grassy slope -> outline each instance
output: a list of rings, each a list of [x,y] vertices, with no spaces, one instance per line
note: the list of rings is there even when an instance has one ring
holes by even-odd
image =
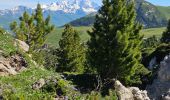
[[[9,54],[16,51],[16,49],[13,44],[14,41],[13,40],[12,36],[7,34],[5,35],[4,35],[0,33],[0,50],[3,50],[6,55],[10,55]]]
[[[62,31],[63,33],[63,28],[58,28],[52,32],[48,37],[47,41],[45,42],[53,46],[57,47],[58,45],[58,43],[61,37]],[[144,34],[144,38],[147,38],[152,36],[155,35],[158,37],[161,37],[162,32],[166,29],[164,27],[162,28],[156,28],[144,29],[140,32],[143,34]],[[83,42],[87,41],[89,38],[88,33],[87,35],[87,30],[91,30],[91,27],[74,27],[80,34],[80,36]]]
[[[112,100],[116,100],[115,92],[113,90],[110,95],[111,96],[102,97],[99,92],[92,92],[92,94],[80,94],[80,92],[75,90],[72,83],[74,83],[75,82],[68,81],[62,78],[61,74],[56,72],[47,70],[42,67],[40,67],[36,64],[34,64],[30,57],[29,58],[28,54],[24,53],[23,56],[26,60],[28,64],[28,68],[24,71],[13,76],[0,77],[0,99],[2,95],[4,99],[5,100],[54,100],[54,97],[56,97],[56,93],[62,93],[59,91],[63,91],[65,95],[67,95],[68,96],[70,100]],[[4,51],[9,52],[9,53],[14,51],[15,46],[13,46],[13,38],[8,35],[6,35],[0,34],[0,46],[4,47],[3,50]],[[32,85],[40,79],[42,78],[45,79],[52,79],[52,81],[44,86],[43,85],[43,89],[34,90],[32,89]],[[3,49],[1,48],[0,48],[1,51]],[[83,37],[83,33],[81,36]],[[4,56],[2,55],[0,54],[0,56]],[[7,42],[4,44],[2,43]],[[76,81],[75,84],[73,85],[76,85]],[[57,83],[57,87],[56,85]]]
[[[164,14],[167,18],[168,19],[170,19],[170,5],[169,7],[161,6],[157,6],[158,10]]]
[[[159,39],[162,35],[162,33],[167,29],[164,27],[160,28],[154,28],[144,29],[140,32],[143,34],[144,34],[144,38],[146,38],[150,37],[154,35],[158,37]]]
[[[65,28],[57,28],[50,34],[49,35],[46,42],[47,43],[51,45],[56,47],[57,45],[58,47],[58,43],[61,37],[62,33],[64,29]],[[80,38],[81,36],[82,41],[87,41],[87,40],[89,37],[87,33],[88,32],[86,31],[91,29],[91,27],[77,27],[75,28],[80,34]]]
[[[35,99],[46,97],[50,98],[50,94],[42,92],[43,91],[37,90],[33,90],[31,87],[33,83],[34,83],[41,78],[47,78],[51,76],[56,76],[56,74],[54,72],[48,71],[44,69],[42,69],[39,67],[35,68],[37,67],[34,66],[25,71],[20,74],[16,75],[17,76],[4,77],[0,77],[0,83],[2,83],[4,84],[0,84],[0,86],[2,86],[6,88],[7,89],[5,93],[3,94],[7,97],[5,98],[15,98],[13,97],[18,98],[16,97],[21,98],[22,98],[22,97],[28,100],[30,99],[30,100],[34,98]],[[10,85],[11,88],[10,89],[8,85]],[[14,89],[16,91],[10,91]],[[11,93],[13,93],[14,92],[13,96]]]
[[[3,92],[3,94],[0,93],[0,96],[3,95],[6,100],[6,99],[13,100],[38,100],[44,98],[44,100],[50,100],[52,95],[51,94],[46,92],[42,92],[41,90],[33,90],[31,86],[32,86],[32,84],[39,80],[41,78],[48,79],[46,78],[52,77],[56,77],[60,79],[60,75],[52,71],[47,70],[34,64],[29,56],[25,53],[21,53],[24,57],[26,60],[28,64],[28,69],[15,76],[1,77],[0,78],[0,92],[1,90],[2,88]],[[14,43],[12,36],[11,36],[7,34],[1,34],[0,32],[0,50],[4,52],[2,53],[5,53],[5,55],[10,56],[12,53],[17,51],[16,47],[13,45]],[[5,56],[0,53],[0,57],[3,56],[1,57]]]

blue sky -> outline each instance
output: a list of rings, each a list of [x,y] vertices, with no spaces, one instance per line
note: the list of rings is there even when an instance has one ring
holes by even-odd
[[[35,7],[38,2],[40,3],[47,4],[51,4],[49,3],[54,2],[57,0],[0,0],[0,9],[7,9],[12,8],[19,5],[22,5],[30,7]],[[169,6],[170,6],[170,0],[145,0],[148,1],[156,5]],[[97,1],[98,3],[102,0],[94,0],[92,1]]]
[[[156,5],[166,6],[170,6],[170,0],[145,0],[148,1]]]

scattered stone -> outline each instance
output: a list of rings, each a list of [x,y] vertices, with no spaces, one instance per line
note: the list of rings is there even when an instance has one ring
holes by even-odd
[[[162,95],[161,99],[164,100],[170,100],[170,91],[168,91],[168,92]]]
[[[44,86],[46,82],[45,83],[45,79],[42,78],[40,79],[32,85],[32,89],[36,90],[39,89]]]
[[[2,64],[0,64],[0,76],[14,75],[18,74],[17,73],[14,69],[9,66],[7,67]]]
[[[24,52],[28,52],[29,50],[29,45],[27,44],[23,41],[16,39],[15,40],[15,44],[14,42],[15,46],[19,46],[23,51],[24,49]]]
[[[19,72],[20,72],[26,69],[27,65],[26,61],[25,60],[22,56],[16,55],[13,56],[9,58],[5,58],[1,57],[0,60],[0,76],[15,75]]]
[[[145,91],[139,90],[139,88],[135,87],[131,87],[128,89],[130,89],[133,95],[134,100],[150,100],[147,94],[147,92],[148,91],[144,90]]]
[[[145,90],[143,91],[136,87],[131,87],[127,88],[124,86],[118,81],[116,81],[115,84],[115,90],[117,93],[119,100],[150,100],[147,94],[147,91]]]

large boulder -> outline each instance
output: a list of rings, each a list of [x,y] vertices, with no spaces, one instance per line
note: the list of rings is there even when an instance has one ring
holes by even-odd
[[[130,89],[129,89],[124,86],[118,81],[116,81],[115,84],[115,89],[118,96],[119,100],[134,100],[133,95]]]
[[[115,90],[119,99],[120,100],[150,100],[147,94],[147,91],[145,90],[143,91],[136,87],[131,87],[127,88],[120,83],[119,81],[115,81]]]
[[[23,41],[16,39],[15,40],[15,44],[14,42],[15,46],[20,46],[18,47],[24,51],[24,52],[28,52],[29,50],[29,45],[27,44]]]
[[[170,98],[169,92],[170,90],[170,54],[168,57],[167,55],[161,63],[160,62],[160,67],[158,72],[158,76],[157,79],[154,80],[152,84],[147,86],[147,90],[149,95],[151,99],[158,100],[170,100],[170,99],[166,99],[169,98]]]
[[[26,70],[27,64],[25,60],[22,56],[18,55],[13,55],[15,56],[12,56],[9,58],[0,57],[0,76],[15,75],[19,72],[24,70],[25,68]]]

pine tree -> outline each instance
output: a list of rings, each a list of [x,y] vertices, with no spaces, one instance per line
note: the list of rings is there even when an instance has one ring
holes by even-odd
[[[134,7],[134,1],[120,0],[103,0],[103,5],[96,16],[96,20],[93,27],[92,32],[89,32],[90,37],[91,37],[88,43],[88,62],[90,66],[97,70],[97,71],[101,76],[103,79],[110,78],[108,79],[116,78],[120,80],[126,84],[139,83],[140,81],[140,76],[138,76],[145,73],[143,72],[148,72],[140,62],[141,60],[141,53],[140,48],[141,50],[142,37],[139,33],[142,27],[137,23],[135,22],[136,16],[135,10]]]
[[[26,42],[30,47],[30,50],[34,50],[40,48],[44,43],[46,39],[46,37],[54,28],[54,26],[52,25],[50,25],[50,16],[49,16],[45,19],[44,19],[42,11],[40,4],[38,4],[36,9],[35,14],[30,15],[26,12],[24,12],[22,16],[18,19],[20,20],[19,26],[15,20],[13,23],[11,23],[10,27],[12,31],[16,34],[16,38]]]
[[[167,28],[165,32],[163,32],[161,40],[162,43],[169,43],[170,41],[170,20],[169,20]]]
[[[78,32],[73,29],[70,25],[66,25],[63,34],[62,32],[62,37],[60,41],[59,42],[59,47],[60,45],[59,52],[59,56],[58,54],[59,58],[58,60],[59,64],[59,68],[58,66],[57,71],[61,71],[64,72],[62,71],[76,72],[80,72],[80,73],[84,71],[85,55],[85,49],[83,45],[81,44],[80,43],[80,38]]]

